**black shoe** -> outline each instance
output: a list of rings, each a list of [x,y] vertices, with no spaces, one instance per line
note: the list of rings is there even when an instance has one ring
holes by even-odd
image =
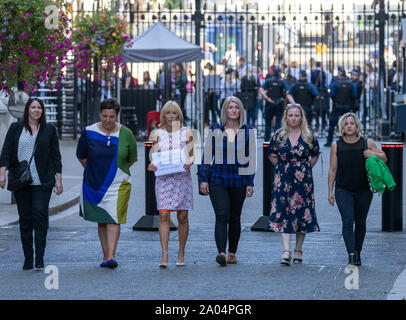
[[[33,263],[32,259],[25,259],[24,265],[23,266],[23,270],[29,270],[33,269]]]
[[[324,143],[324,147],[331,147],[331,144],[330,143],[326,143],[325,145]]]
[[[44,262],[43,257],[36,257],[35,265],[35,269],[38,270],[42,270],[44,267]]]
[[[360,266],[362,265],[361,260],[360,252],[356,251],[355,254],[355,264],[356,266]]]
[[[227,266],[226,257],[224,255],[220,254],[219,253],[216,257],[216,262],[220,264],[222,266]]]
[[[349,254],[348,266],[349,265],[355,266],[356,264],[356,255],[354,254]]]

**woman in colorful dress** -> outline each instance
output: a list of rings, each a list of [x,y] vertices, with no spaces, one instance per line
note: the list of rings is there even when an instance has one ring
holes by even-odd
[[[179,248],[176,266],[185,266],[185,247],[189,232],[188,211],[193,209],[193,191],[190,167],[193,163],[193,136],[191,130],[183,126],[184,117],[178,104],[173,101],[168,101],[161,110],[160,117],[160,128],[151,133],[151,138],[153,145],[150,152],[164,152],[171,151],[174,156],[177,152],[184,160],[183,171],[164,175],[160,175],[156,177],[155,186],[157,206],[159,213],[159,232],[162,251],[162,256],[159,268],[167,268],[168,262],[168,247],[170,228],[169,229],[170,213],[176,210],[177,214],[179,241]],[[159,164],[151,162],[148,167],[148,171],[157,171]]]
[[[129,167],[137,160],[137,150],[135,138],[131,130],[116,122],[120,107],[116,99],[106,99],[101,104],[99,113],[101,121],[87,127],[80,137],[76,153],[78,159],[85,169],[80,202],[80,215],[86,220],[98,223],[98,231],[103,253],[103,260],[99,267],[117,268],[118,264],[115,259],[115,255],[120,232],[120,224],[126,224],[127,208],[131,190],[130,173]]]
[[[254,132],[250,128],[245,121],[243,104],[237,97],[229,96],[223,103],[221,111],[221,123],[213,123],[210,127],[212,137],[207,136],[204,151],[203,162],[199,169],[200,183],[200,192],[205,195],[209,194],[216,217],[215,228],[215,239],[218,251],[216,262],[221,266],[237,263],[236,253],[241,232],[241,218],[242,208],[246,197],[252,197],[254,190],[254,178],[256,167],[255,153],[256,149]],[[235,155],[237,159],[227,158],[230,154]],[[244,158],[249,160],[244,164],[239,160]],[[227,239],[228,241],[228,257],[226,257]]]
[[[312,169],[317,162],[319,154],[319,143],[310,133],[303,108],[298,104],[289,104],[284,111],[282,128],[277,130],[270,141],[268,156],[275,167],[270,219],[268,229],[282,234],[283,254],[280,264],[290,265],[292,261],[292,255],[290,250],[291,234],[296,233],[296,245],[293,263],[302,263],[302,247],[306,233],[320,231],[315,212],[314,187]]]

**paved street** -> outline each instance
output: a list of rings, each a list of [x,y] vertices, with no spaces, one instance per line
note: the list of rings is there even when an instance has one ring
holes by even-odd
[[[238,264],[220,268],[215,261],[217,252],[214,239],[214,215],[209,198],[198,195],[196,169],[193,166],[194,210],[190,212],[190,232],[186,250],[186,267],[175,267],[178,242],[177,231],[171,232],[169,250],[169,267],[165,270],[159,269],[160,247],[158,232],[147,232],[133,231],[132,226],[144,215],[145,201],[144,176],[144,146],[139,142],[138,147],[139,161],[131,168],[133,183],[132,195],[130,200],[127,224],[123,226],[117,252],[118,268],[114,270],[99,268],[102,257],[96,224],[79,218],[77,205],[63,212],[51,216],[45,260],[46,265],[56,266],[59,273],[58,290],[46,288],[48,273],[22,270],[23,258],[18,225],[0,226],[0,260],[1,276],[0,299],[169,299],[182,300],[207,299],[246,300],[269,299],[328,300],[401,299],[396,290],[391,292],[399,275],[404,271],[406,260],[406,232],[381,232],[381,197],[374,195],[367,223],[367,232],[363,253],[363,266],[358,269],[359,278],[358,289],[346,289],[346,277],[355,275],[354,271],[345,274],[347,256],[341,233],[341,221],[337,207],[331,207],[327,201],[327,183],[329,148],[323,148],[323,166],[320,160],[314,169],[316,208],[321,232],[307,235],[304,245],[303,265],[282,266],[278,263],[282,253],[280,235],[268,232],[253,232],[249,229],[262,214],[262,145],[259,143],[258,170],[255,180],[254,197],[245,201],[242,218],[243,229],[237,254]],[[72,163],[71,172],[64,172],[68,176],[78,175],[76,164]],[[406,292],[403,287],[403,297]]]

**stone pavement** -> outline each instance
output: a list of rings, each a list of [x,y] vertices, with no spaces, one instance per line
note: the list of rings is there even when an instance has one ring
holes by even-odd
[[[18,225],[4,225],[0,227],[0,266],[2,273],[0,291],[0,299],[115,299],[158,300],[162,299],[187,300],[239,300],[367,300],[406,299],[406,263],[405,232],[381,232],[381,197],[374,195],[367,223],[367,231],[363,253],[363,265],[357,269],[346,271],[347,255],[341,233],[341,220],[337,207],[331,207],[327,201],[327,181],[329,149],[323,148],[323,166],[320,159],[314,170],[316,209],[321,232],[307,235],[304,245],[304,264],[287,267],[278,264],[282,251],[280,235],[269,232],[253,232],[249,229],[262,214],[262,145],[258,144],[258,171],[255,178],[254,197],[245,201],[242,218],[242,231],[237,255],[238,264],[220,268],[215,261],[216,249],[214,238],[214,215],[209,198],[198,195],[196,165],[192,169],[194,196],[194,210],[190,212],[190,232],[186,249],[186,267],[175,267],[178,244],[177,231],[171,232],[169,246],[169,267],[165,270],[159,269],[160,247],[158,232],[133,231],[132,226],[145,214],[144,147],[140,142],[138,148],[139,159],[131,169],[133,185],[129,206],[127,224],[122,226],[117,252],[118,268],[114,270],[100,269],[101,251],[96,224],[85,221],[79,217],[77,205],[50,217],[50,223],[45,262],[58,268],[58,290],[46,290],[46,273],[22,270],[23,257],[19,236]],[[82,170],[75,157],[75,142],[61,142],[64,164],[64,185],[66,192],[76,192]],[[5,206],[0,206],[0,217]],[[176,215],[171,218],[176,223]]]

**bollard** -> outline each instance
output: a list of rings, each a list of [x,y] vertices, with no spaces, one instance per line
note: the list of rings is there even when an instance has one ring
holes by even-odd
[[[403,209],[402,205],[403,181],[403,143],[395,142],[385,143],[382,143],[382,149],[385,153],[387,157],[387,165],[391,173],[396,184],[395,188],[391,191],[385,189],[382,199],[382,231],[402,231],[403,223]]]
[[[149,163],[150,165],[149,153],[153,145],[153,142],[145,142],[144,147],[145,145],[145,214],[133,227],[134,231],[159,231],[159,213],[157,209],[155,190],[155,176],[154,172],[147,170]],[[177,228],[170,219],[170,230],[177,230]]]
[[[271,208],[271,200],[273,184],[273,180],[274,174],[273,176],[274,167],[268,158],[267,154],[269,146],[269,142],[264,142],[263,145],[263,197],[262,206],[263,210],[262,215],[254,224],[251,228],[251,231],[272,231],[270,230],[266,230],[266,227],[269,221],[270,212]]]

